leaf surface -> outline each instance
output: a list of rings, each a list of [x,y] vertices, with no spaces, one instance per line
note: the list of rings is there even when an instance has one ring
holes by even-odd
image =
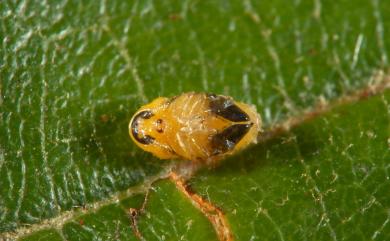
[[[122,1],[118,2],[72,1],[42,3],[25,1],[4,1],[0,3],[0,190],[0,237],[18,238],[30,233],[25,239],[82,240],[95,239],[136,240],[128,208],[141,208],[148,189],[152,185],[144,211],[137,219],[138,231],[148,240],[183,240],[218,239],[208,219],[168,180],[154,182],[166,177],[173,162],[158,160],[135,146],[128,136],[128,121],[139,106],[159,96],[172,96],[188,91],[212,92],[227,95],[256,106],[267,129],[321,102],[342,98],[354,90],[373,85],[388,67],[390,16],[390,4],[384,1],[367,0],[329,2],[321,1],[265,1]],[[389,170],[389,93],[365,101],[340,106],[325,115],[300,125],[292,131],[255,146],[223,163],[219,168],[199,173],[190,182],[194,190],[223,210],[236,240],[279,239],[389,239]]]

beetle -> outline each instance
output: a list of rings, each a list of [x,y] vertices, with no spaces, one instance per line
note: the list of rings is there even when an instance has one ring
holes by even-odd
[[[198,162],[212,163],[222,159],[243,149],[252,143],[256,143],[258,133],[261,131],[261,119],[254,106],[239,102],[234,101],[231,97],[220,95],[205,93],[188,92],[171,98],[160,97],[154,100],[150,103],[141,107],[134,115],[130,121],[129,126],[129,133],[132,140],[142,149],[153,154],[161,159],[183,159]]]

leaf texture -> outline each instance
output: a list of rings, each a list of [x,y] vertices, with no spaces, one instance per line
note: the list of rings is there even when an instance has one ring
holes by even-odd
[[[26,239],[81,240],[136,239],[128,214],[129,208],[140,208],[152,184],[145,210],[138,218],[138,229],[147,240],[182,240],[218,239],[210,223],[168,180],[163,181],[173,164],[169,161],[160,161],[137,148],[128,138],[128,121],[139,106],[159,96],[172,96],[188,91],[212,92],[229,96],[256,106],[267,129],[318,104],[340,98],[355,90],[369,87],[386,74],[389,53],[390,5],[387,1],[367,0],[327,2],[319,0],[309,1],[164,1],[81,1],[44,2],[23,0],[0,2],[0,238],[14,239],[30,234]],[[194,189],[223,210],[236,240],[353,239],[389,239],[389,171],[389,98],[387,93],[366,101],[339,107],[324,116],[298,126],[290,132],[254,147],[242,154],[228,160],[218,169],[201,172],[190,181]]]

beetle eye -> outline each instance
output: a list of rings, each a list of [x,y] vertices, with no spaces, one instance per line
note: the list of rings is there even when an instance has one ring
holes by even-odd
[[[131,124],[131,128],[132,134],[135,140],[142,144],[147,145],[153,143],[154,140],[156,139],[152,137],[153,136],[147,135],[143,136],[145,137],[140,137],[139,134],[139,129],[138,127],[140,118],[141,119],[148,119],[152,117],[153,115],[154,114],[150,111],[143,111],[139,113],[133,118],[133,120]]]
[[[153,136],[147,135],[144,137],[136,139],[141,143],[145,145],[148,145],[153,143],[155,139],[156,138],[151,137]]]
[[[153,115],[154,114],[150,111],[143,111],[139,113],[136,117],[139,117],[143,119],[148,119],[152,117]]]

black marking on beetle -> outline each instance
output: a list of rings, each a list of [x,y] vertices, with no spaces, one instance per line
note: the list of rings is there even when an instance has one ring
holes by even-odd
[[[210,104],[209,104],[211,111],[217,115],[221,116],[226,119],[235,122],[240,122],[249,121],[249,116],[242,110],[236,105],[235,105],[233,100],[229,98],[221,96],[217,96],[210,94],[208,96],[210,100]]]
[[[156,122],[158,126],[157,125],[157,130],[155,130],[159,133],[163,133],[164,131],[161,127],[160,125],[164,122],[163,121],[162,119],[158,119]]]
[[[215,155],[221,154],[233,149],[236,145],[248,132],[253,125],[253,123],[249,123],[251,124],[235,124],[223,130],[222,132],[218,133],[211,138],[211,148],[212,146],[214,152],[212,153]]]
[[[152,117],[153,115],[154,114],[150,111],[146,110],[139,113],[134,117],[132,122],[131,124],[131,128],[132,134],[135,140],[142,144],[147,145],[153,143],[154,139],[156,139],[149,135],[145,135],[144,137],[139,137],[139,128],[138,130],[139,119],[148,119]]]
[[[134,120],[137,120],[139,118],[145,119],[149,119],[154,115],[151,111],[147,110],[143,111],[137,114],[134,118]]]

